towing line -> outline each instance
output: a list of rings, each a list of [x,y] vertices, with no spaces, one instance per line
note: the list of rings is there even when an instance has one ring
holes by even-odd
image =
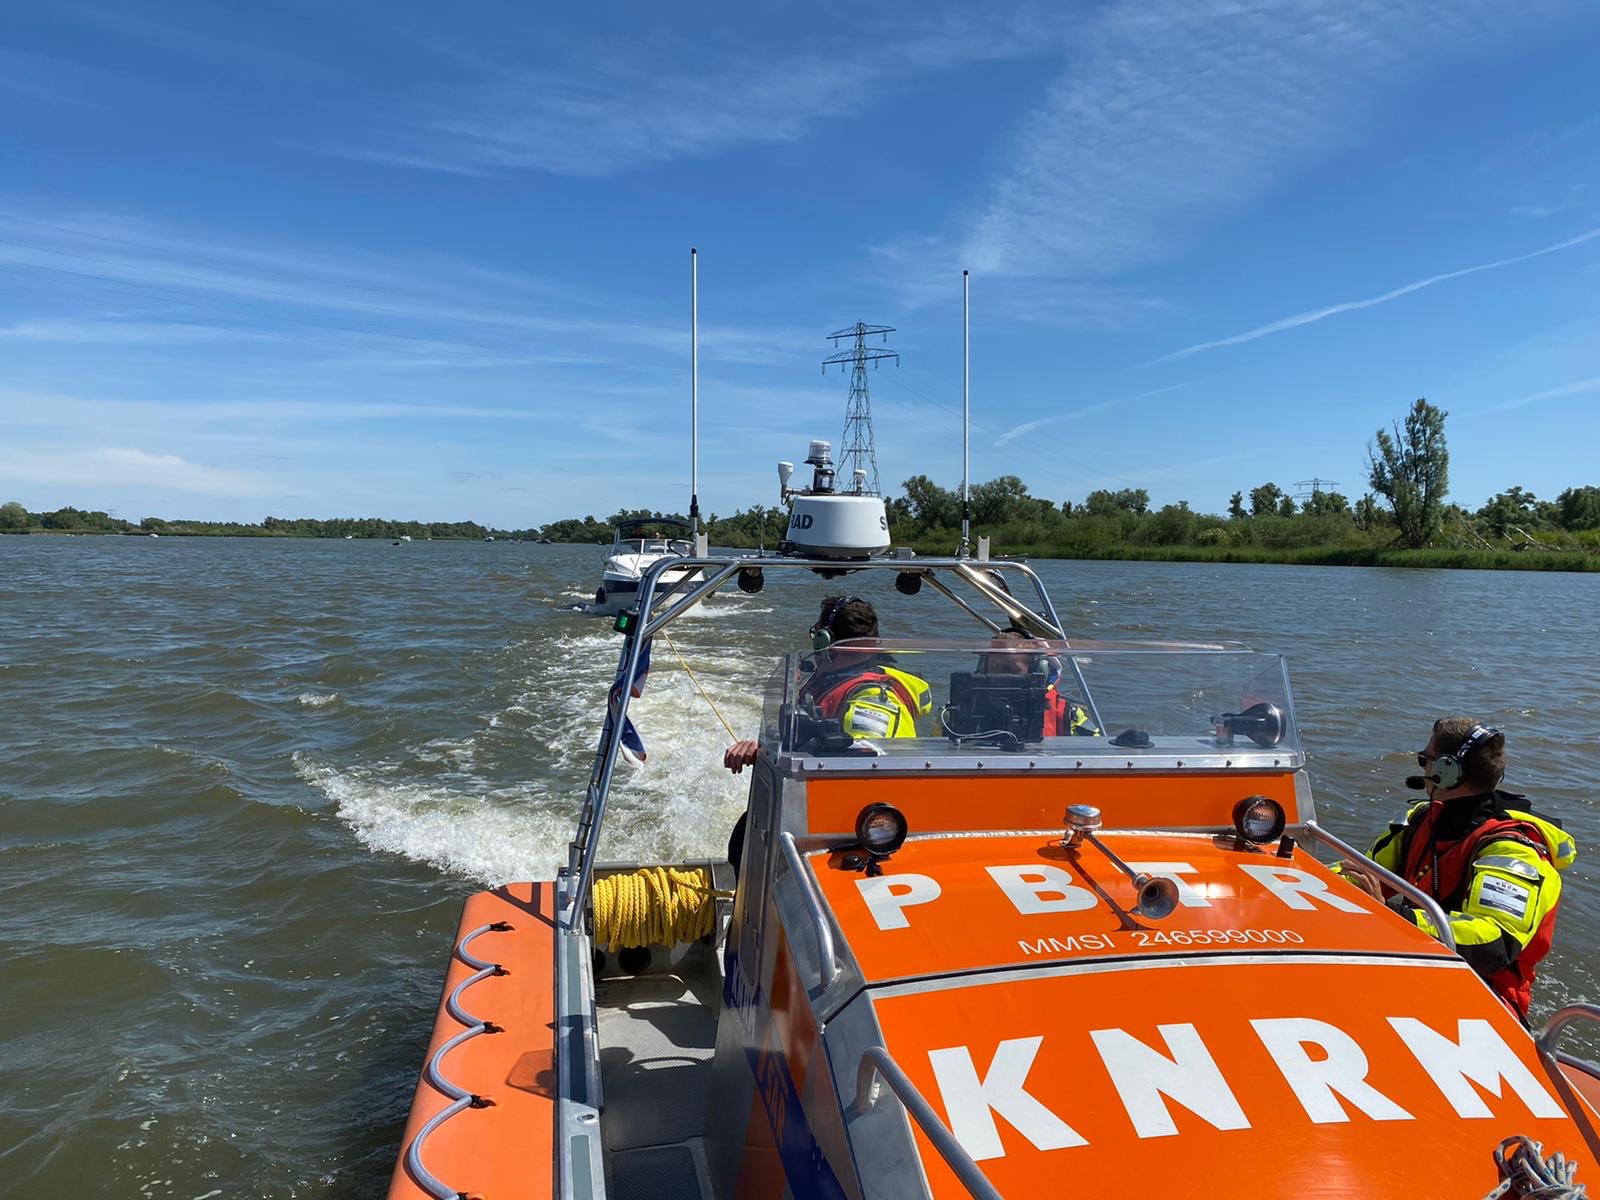
[[[464,935],[456,945],[454,954],[475,971],[454,987],[446,998],[446,1009],[452,1018],[467,1027],[439,1047],[429,1058],[423,1076],[433,1087],[451,1100],[450,1104],[428,1120],[416,1134],[406,1151],[405,1164],[414,1180],[436,1200],[468,1200],[468,1192],[448,1186],[431,1174],[422,1163],[422,1149],[426,1140],[439,1126],[465,1109],[489,1107],[494,1101],[463,1089],[447,1078],[441,1070],[442,1061],[454,1048],[479,1035],[500,1032],[500,1027],[474,1016],[461,1007],[460,998],[467,989],[486,978],[507,973],[503,966],[476,958],[468,949],[471,942],[485,932],[505,932],[513,929],[509,922],[499,921],[480,926]]]

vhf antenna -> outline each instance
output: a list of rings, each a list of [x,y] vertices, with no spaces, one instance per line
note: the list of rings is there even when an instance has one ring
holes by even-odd
[[[957,556],[964,557],[970,552],[969,428],[970,422],[970,373],[969,364],[970,350],[969,319],[969,271],[963,269],[963,459],[961,535]]]
[[[697,249],[692,247],[691,252],[691,493],[689,513],[692,534],[697,540],[700,529],[697,487],[698,465],[698,300]]]

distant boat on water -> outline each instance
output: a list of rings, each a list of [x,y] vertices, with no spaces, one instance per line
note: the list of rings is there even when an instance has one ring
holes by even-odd
[[[619,522],[616,527],[612,549],[604,563],[601,582],[595,593],[593,611],[602,614],[614,614],[633,604],[644,574],[658,561],[664,558],[688,558],[693,556],[692,529],[689,523],[675,518],[646,518]],[[687,569],[682,571],[669,570],[662,577],[662,587],[676,586],[700,579],[700,571]],[[690,537],[674,537],[681,532]]]

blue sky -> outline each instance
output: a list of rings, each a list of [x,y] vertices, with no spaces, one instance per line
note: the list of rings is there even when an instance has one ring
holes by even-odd
[[[860,319],[894,326],[903,361],[870,377],[885,485],[921,471],[954,486],[960,474],[960,269],[973,271],[973,479],[1014,472],[1054,501],[1127,485],[1215,512],[1234,489],[1320,477],[1362,493],[1366,441],[1420,395],[1448,409],[1453,498],[1473,506],[1512,483],[1546,497],[1600,475],[1600,11],[1581,0],[1429,4],[1390,0],[1142,0],[1009,6],[570,6],[287,3],[267,6],[10,0],[0,38],[0,499],[111,508],[125,516],[385,515],[521,525],[622,506],[687,507],[688,247],[701,249],[701,501],[715,512],[776,498],[774,463],[841,431],[847,379],[820,373],[826,333]]]

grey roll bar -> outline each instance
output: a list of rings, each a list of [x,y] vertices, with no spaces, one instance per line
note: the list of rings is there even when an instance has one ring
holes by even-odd
[[[1305,833],[1338,853],[1345,860],[1362,870],[1375,875],[1391,888],[1407,896],[1428,914],[1438,931],[1438,940],[1454,953],[1457,949],[1454,934],[1447,915],[1441,905],[1429,894],[1398,875],[1386,869],[1356,848],[1323,828],[1314,820],[1307,820],[1302,827]]]
[[[1552,1015],[1534,1040],[1542,1053],[1555,1057],[1561,1038],[1567,1028],[1576,1023],[1585,1021],[1600,1024],[1600,1005],[1580,1003],[1564,1007]]]
[[[812,924],[819,961],[820,984],[824,987],[831,985],[840,973],[831,926],[815,882],[805,863],[792,834],[784,830],[779,836],[780,848],[791,873],[795,878]]]
[[[827,576],[848,571],[871,570],[918,573],[930,578],[933,570],[952,570],[1008,614],[1016,612],[1057,638],[1062,636],[1056,611],[1041,581],[1026,563],[1014,560],[985,561],[980,569],[1020,574],[1031,583],[1044,616],[1039,615],[984,579],[970,560],[952,558],[836,560],[761,554],[663,558],[651,566],[642,578],[637,606],[640,622],[625,640],[621,655],[615,712],[608,709],[610,721],[597,749],[574,840],[569,844],[567,876],[576,876],[559,923],[566,929],[576,928],[586,905],[592,882],[599,838],[642,649],[650,638],[707,598],[743,569],[809,569]],[[659,583],[664,572],[707,572],[704,579],[686,590],[680,585],[671,586],[666,595],[675,598],[662,612],[653,614]]]
[[[864,1050],[858,1065],[855,1107],[859,1115],[875,1106],[879,1093],[877,1082],[880,1078],[894,1091],[907,1113],[916,1123],[971,1196],[979,1200],[1002,1200],[1000,1194],[984,1174],[971,1155],[940,1120],[926,1099],[899,1067],[885,1047],[874,1044]]]

